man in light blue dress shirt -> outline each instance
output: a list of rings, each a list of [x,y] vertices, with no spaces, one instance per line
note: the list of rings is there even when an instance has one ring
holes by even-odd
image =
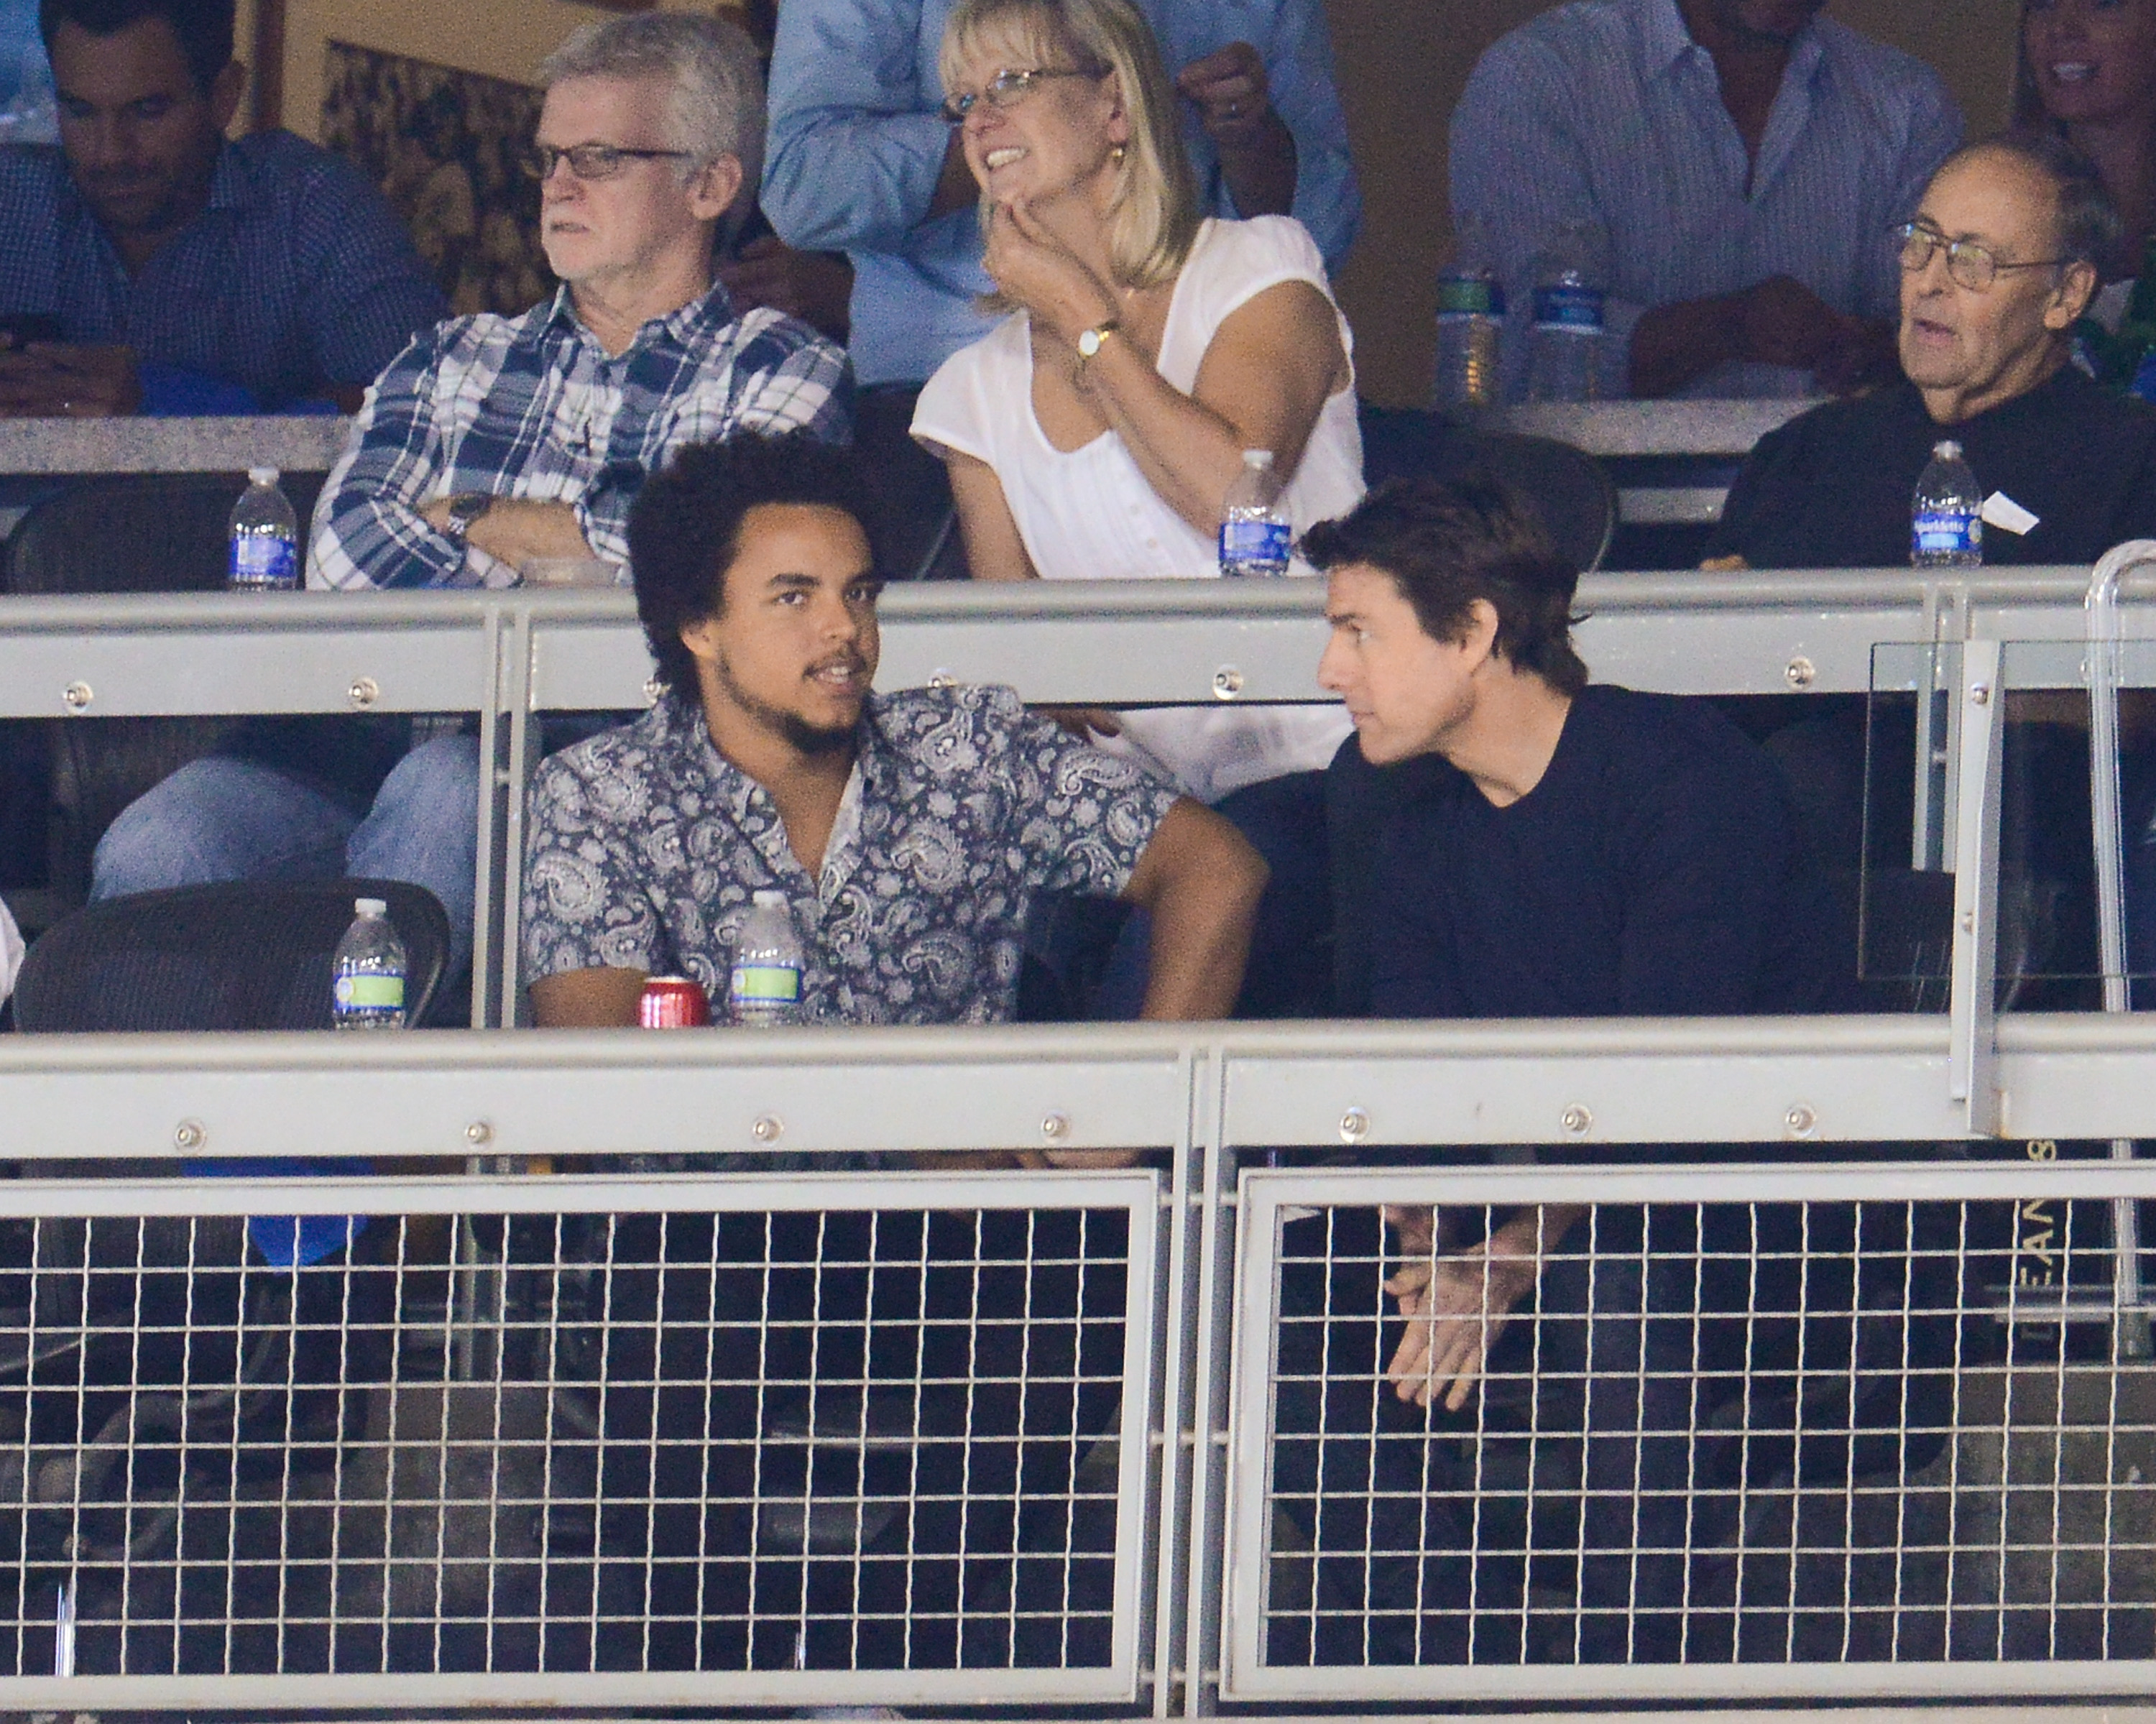
[[[1450,137],[1451,201],[1455,227],[1481,228],[1522,326],[1527,320],[1537,254],[1568,224],[1593,223],[1608,237],[1611,275],[1601,383],[1607,396],[1784,396],[1851,390],[1895,376],[1892,323],[1900,281],[1889,227],[1907,218],[1930,176],[1960,141],[1962,117],[1935,70],[1818,14],[1825,0],[1573,0],[1512,31],[1485,54],[1454,113]]]
[[[952,0],[790,0],[780,8],[769,87],[770,127],[762,201],[780,238],[798,249],[848,251],[855,268],[850,349],[859,384],[922,384],[952,352],[983,336],[994,321],[973,309],[973,298],[989,290],[976,214],[978,196],[942,105],[937,54]],[[1228,217],[1291,213],[1305,224],[1336,272],[1354,238],[1360,208],[1320,0],[1139,0],[1184,100],[1184,136],[1208,213]]]

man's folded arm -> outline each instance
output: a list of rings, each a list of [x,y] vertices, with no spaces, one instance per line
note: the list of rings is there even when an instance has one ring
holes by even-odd
[[[462,545],[436,529],[421,512],[439,483],[444,451],[435,402],[440,351],[432,334],[417,338],[382,376],[353,429],[346,451],[324,485],[313,525],[309,585],[318,587],[448,587],[475,583]]]

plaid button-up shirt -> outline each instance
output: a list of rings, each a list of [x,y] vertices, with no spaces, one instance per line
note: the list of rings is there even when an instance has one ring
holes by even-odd
[[[736,318],[723,287],[644,326],[626,351],[610,357],[575,316],[567,289],[518,318],[480,316],[452,320],[416,338],[378,379],[316,505],[308,578],[315,587],[508,586],[518,580],[516,570],[429,527],[418,512],[429,501],[468,490],[571,505],[595,555],[627,566],[626,516],[642,483],[677,446],[751,432],[805,430],[824,440],[843,443],[850,435],[851,378],[844,353],[801,323],[761,308]]]

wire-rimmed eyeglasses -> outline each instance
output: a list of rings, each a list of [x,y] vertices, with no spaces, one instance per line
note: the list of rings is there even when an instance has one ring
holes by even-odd
[[[999,110],[1012,107],[1022,100],[1040,80],[1054,78],[1098,79],[1107,75],[1108,68],[1096,67],[1006,69],[993,75],[978,93],[961,93],[947,98],[942,105],[942,115],[952,126],[962,125],[980,101],[985,100],[990,107]]]
[[[2017,262],[2002,262],[1989,247],[1975,240],[1952,239],[1926,223],[1912,221],[1897,225],[1889,233],[1899,243],[1898,263],[1903,274],[1917,275],[1928,268],[1936,252],[1945,251],[1948,275],[1956,284],[1974,293],[1989,290],[2003,271],[2062,267],[2076,260],[2065,258]]]

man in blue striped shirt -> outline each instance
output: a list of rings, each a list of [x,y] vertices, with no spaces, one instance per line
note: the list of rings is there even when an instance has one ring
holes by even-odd
[[[0,350],[0,414],[93,416],[132,412],[224,412],[284,409],[305,398],[341,398],[348,411],[367,383],[412,336],[448,310],[388,201],[350,164],[283,131],[225,141],[246,77],[234,57],[233,0],[44,0],[39,21],[56,78],[61,146],[0,146],[0,323],[42,341]]]
[[[1962,118],[1935,71],[1818,14],[1825,0],[1573,0],[1534,19],[1496,43],[1479,63],[1454,114],[1450,141],[1455,227],[1485,235],[1521,326],[1530,317],[1537,257],[1568,227],[1599,228],[1612,268],[1599,384],[1605,396],[1786,396],[1849,390],[1895,376],[1892,324],[1900,284],[1887,229],[1908,218],[1927,180],[1960,141]]]
[[[753,49],[737,27],[705,16],[645,13],[587,28],[551,59],[532,166],[542,182],[542,239],[562,289],[524,316],[456,318],[415,339],[378,379],[316,506],[309,577],[315,587],[506,586],[535,558],[627,560],[625,517],[640,484],[677,447],[754,431],[846,441],[850,378],[844,353],[803,325],[764,309],[738,316],[713,275],[714,243],[745,205],[761,151],[763,102]],[[345,875],[412,880],[434,891],[449,911],[459,961],[470,950],[480,761],[470,738],[440,737],[397,758],[398,736],[353,742],[348,719],[333,737],[310,720],[258,724],[236,757],[197,761],[126,810],[97,849],[92,894],[98,898],[211,879]]]

